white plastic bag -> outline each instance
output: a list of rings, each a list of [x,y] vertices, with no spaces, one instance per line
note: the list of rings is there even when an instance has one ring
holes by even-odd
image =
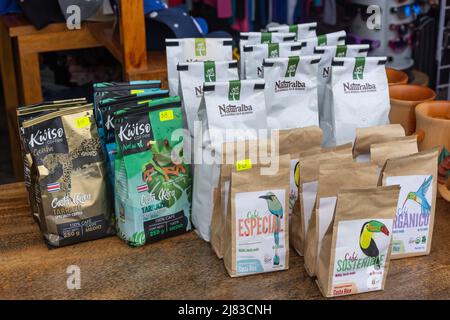
[[[297,35],[296,36],[295,40],[298,41],[316,36],[317,22],[312,22],[314,23],[308,23],[292,25],[284,25],[273,27],[269,27],[268,30],[270,32],[293,32]]]

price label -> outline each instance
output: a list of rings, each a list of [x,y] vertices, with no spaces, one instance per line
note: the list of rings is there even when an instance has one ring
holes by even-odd
[[[140,94],[146,92],[142,89],[138,90],[131,90],[131,94]]]
[[[166,111],[161,111],[159,114],[160,120],[161,122],[173,120],[174,119],[174,115],[173,110],[164,110]]]
[[[82,116],[75,119],[75,126],[79,129],[81,129],[87,127],[91,125],[90,120],[91,119],[87,116]]]
[[[252,168],[252,164],[251,159],[245,159],[243,160],[237,161],[235,165],[236,165],[236,170],[239,171],[243,171],[248,170]]]

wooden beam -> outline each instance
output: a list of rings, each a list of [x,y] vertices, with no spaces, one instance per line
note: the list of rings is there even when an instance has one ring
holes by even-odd
[[[147,59],[146,36],[144,9],[143,0],[120,0],[120,36],[122,47],[123,56],[122,63],[125,78],[129,74],[139,70],[143,70],[147,68]]]
[[[15,71],[15,64],[14,60],[12,40],[9,35],[7,26],[0,20],[0,67],[5,105],[5,113],[8,127],[11,156],[11,161],[14,174],[17,180],[23,180],[23,169],[17,125],[16,108],[19,104],[17,81]]]

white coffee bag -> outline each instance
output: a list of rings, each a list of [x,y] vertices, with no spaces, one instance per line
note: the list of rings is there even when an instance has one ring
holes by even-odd
[[[245,53],[245,73],[246,79],[254,79],[263,78],[263,63],[264,59],[268,58],[287,57],[294,56],[298,56],[301,49],[301,44],[298,42],[287,42],[285,43],[274,43],[251,45],[245,45],[243,49]]]
[[[295,41],[296,34],[292,32],[286,33],[279,32],[275,33],[267,32],[246,32],[244,33],[240,33],[239,51],[240,53],[240,62],[239,66],[240,68],[240,79],[246,79],[245,72],[245,53],[243,49],[245,45],[249,45],[269,43],[277,43]]]
[[[192,207],[192,221],[198,234],[207,242],[210,238],[210,228],[214,197],[214,191],[218,186],[220,171],[220,163],[221,147],[224,142],[238,141],[258,138],[258,130],[267,128],[267,118],[264,95],[264,80],[238,80],[225,82],[214,82],[205,84],[203,89],[204,93],[199,112],[199,118],[202,122],[203,136],[201,147],[196,149]],[[213,164],[205,161],[213,159]],[[200,160],[200,155],[205,156]]]
[[[268,30],[270,32],[293,32],[297,35],[296,36],[295,40],[298,41],[316,36],[317,22],[312,22],[314,23],[308,23],[292,25],[284,25],[273,27],[269,27]]]
[[[167,67],[169,90],[169,95],[174,96],[179,95],[177,65],[181,62],[197,61],[216,60],[232,60],[232,38],[185,38],[183,39],[166,39],[166,47]]]
[[[318,78],[318,96],[319,114],[320,126],[323,131],[325,144],[329,145],[328,141],[330,141],[332,132],[331,117],[331,105],[324,105],[324,100],[325,90],[328,80],[330,82],[331,64],[334,57],[366,57],[370,47],[369,45],[335,45],[331,46],[315,47],[315,54],[321,55],[321,59],[318,66],[319,71]]]
[[[356,132],[356,128],[361,128],[388,124],[390,107],[388,83],[385,69],[386,57],[348,57],[346,58],[334,58],[332,64],[331,79],[326,88],[326,94],[324,102],[331,109],[332,136],[328,143],[332,145],[352,142],[355,140]]]
[[[344,31],[337,32],[320,35],[319,36],[301,40],[302,46],[301,55],[313,55],[316,47],[320,47],[330,45],[328,46],[335,45],[344,45],[346,38],[346,32]]]
[[[264,68],[265,90],[265,94],[267,114],[267,120],[269,129],[285,129],[302,128],[310,126],[318,126],[319,122],[318,106],[317,85],[318,64],[320,60],[320,56],[291,56],[287,58],[273,58],[265,59],[263,64]]]

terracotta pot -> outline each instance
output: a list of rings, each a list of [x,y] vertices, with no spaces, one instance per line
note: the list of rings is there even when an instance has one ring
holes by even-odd
[[[426,150],[434,147],[438,145],[441,147],[441,154],[439,166],[439,182],[438,186],[440,195],[448,201],[450,201],[450,118],[450,101],[433,101],[419,104],[416,108],[417,128],[419,147],[420,150]]]
[[[389,86],[394,85],[407,84],[408,82],[408,76],[405,72],[391,68],[386,68],[386,72],[388,80]]]
[[[416,85],[395,85],[389,87],[391,106],[390,114],[389,116],[391,124],[400,124],[405,128],[406,135],[412,135],[415,131],[416,120],[415,117],[415,108],[419,103],[434,100],[437,94],[432,89]]]
[[[412,69],[412,74],[413,80],[410,84],[420,85],[421,86],[428,87],[429,85],[429,76],[426,74],[418,70],[414,69],[413,71]]]

